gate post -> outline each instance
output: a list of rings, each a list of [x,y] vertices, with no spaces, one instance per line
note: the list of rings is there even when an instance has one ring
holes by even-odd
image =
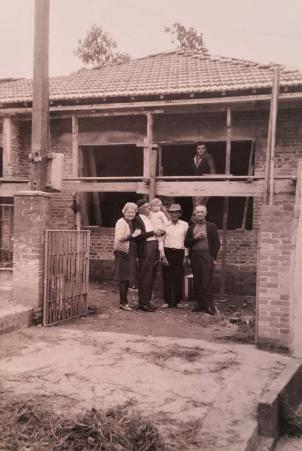
[[[14,219],[14,237],[13,270],[13,301],[31,307],[36,311],[41,310],[43,303],[44,261],[44,241],[45,231],[49,225],[50,205],[50,194],[39,191],[26,191],[15,194]]]

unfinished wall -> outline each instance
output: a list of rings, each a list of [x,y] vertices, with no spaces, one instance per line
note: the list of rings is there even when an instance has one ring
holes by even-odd
[[[278,204],[270,206],[263,206],[261,214],[260,243],[258,263],[257,304],[257,320],[256,339],[259,346],[276,346],[290,351],[295,356],[301,358],[302,354],[302,334],[301,330],[302,314],[302,231],[302,160],[300,159],[298,168],[295,204]]]
[[[253,230],[249,231],[234,230],[228,232],[227,267],[227,290],[233,292],[245,292],[249,294],[254,294],[256,289],[256,265],[261,199],[254,198]],[[163,143],[176,142],[197,141],[203,139],[207,141],[216,140],[225,140],[226,132],[226,113],[207,113],[183,115],[177,114],[168,116],[162,115],[154,116],[154,141]],[[87,144],[102,144],[128,142],[142,144],[145,132],[145,117],[140,117],[134,118],[108,118],[80,121],[80,142]],[[279,113],[277,130],[276,165],[276,175],[295,175],[297,157],[302,154],[299,145],[302,141],[302,130],[299,126],[302,116],[302,110],[284,110]],[[232,140],[256,140],[255,175],[264,175],[268,117],[268,110],[258,112],[234,112],[232,119]],[[92,233],[93,263],[93,274],[103,275],[109,278],[113,255],[109,251],[113,244],[113,234],[112,229],[103,229],[99,233],[94,229]],[[292,205],[294,196],[284,195],[278,195],[275,199],[276,204]],[[217,286],[219,283],[219,264],[216,273]],[[102,259],[101,269],[97,270],[98,262]]]
[[[290,344],[290,288],[291,261],[293,252],[295,247],[293,217],[293,206],[287,205],[279,205],[269,206],[263,205],[261,213],[261,224],[259,238],[258,278],[257,289],[257,329],[256,334],[257,344],[261,346],[268,345],[278,346],[287,349]]]
[[[164,143],[226,140],[226,113],[201,113],[191,114],[155,115],[154,120],[154,142]],[[256,263],[258,230],[260,225],[260,215],[261,199],[255,197],[253,215],[253,230],[249,231],[234,230],[228,232],[227,267],[227,290],[240,292],[244,289],[250,294],[255,293],[256,279]],[[129,144],[142,145],[146,134],[146,118],[142,116],[99,118],[79,119],[79,145]],[[302,120],[302,110],[290,109],[280,111],[278,117],[276,151],[276,175],[296,175],[296,164],[298,157],[302,157]],[[232,113],[232,140],[256,140],[255,174],[263,175],[265,171],[265,158],[268,120],[268,111],[242,112]],[[17,124],[12,123],[12,158],[10,174],[27,176],[29,172],[28,154],[30,150],[30,135],[31,125],[29,121]],[[64,177],[72,175],[72,149],[71,118],[69,119],[51,119],[50,151],[64,152]],[[51,228],[74,228],[74,217],[71,208],[72,196],[60,193],[52,195],[51,204]],[[98,261],[111,262],[111,268],[113,255],[109,251],[113,244],[113,229],[92,229],[92,258],[96,269]],[[294,196],[282,195],[275,196],[275,204],[284,206],[293,205]],[[216,277],[219,278],[219,265]]]
[[[226,115],[221,113],[191,114],[186,116],[179,114],[169,116],[159,115],[154,117],[154,142],[180,142],[204,140],[225,140],[226,134]],[[256,256],[255,249],[257,245],[257,233],[259,214],[259,203],[256,199],[254,209],[254,229],[250,231],[232,231],[228,233],[229,240],[227,260],[228,264],[227,283],[227,290],[254,294],[256,283]],[[83,144],[102,144],[122,142],[134,142],[142,144],[145,134],[145,117],[140,117],[133,118],[122,118],[86,120],[81,120],[79,124],[80,136],[79,141]],[[262,170],[263,164],[264,143],[266,139],[266,125],[268,113],[258,114],[254,113],[234,114],[233,121],[233,138],[240,140],[249,140],[257,138],[256,166]],[[113,243],[113,229],[104,229],[100,232],[92,228],[92,256],[91,275],[98,277],[112,277],[113,257],[112,251]],[[219,286],[219,263],[216,273],[216,285]]]

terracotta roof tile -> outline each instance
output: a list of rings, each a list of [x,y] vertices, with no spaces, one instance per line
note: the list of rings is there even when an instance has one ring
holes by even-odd
[[[50,100],[92,99],[136,96],[173,95],[190,93],[201,94],[207,94],[224,91],[228,92],[264,88],[268,89],[272,86],[273,65],[265,65],[233,58],[229,58],[178,50],[149,56],[144,58],[133,60],[128,63],[91,70],[84,69],[66,76],[54,77],[50,79]],[[17,79],[0,83],[0,104],[4,105],[10,103],[32,101],[32,81],[25,79]],[[282,66],[280,85],[284,87],[297,87],[302,88],[302,71],[291,69]]]

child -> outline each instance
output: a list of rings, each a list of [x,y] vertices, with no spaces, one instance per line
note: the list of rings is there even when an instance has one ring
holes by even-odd
[[[164,231],[167,224],[168,226],[169,222],[169,221],[166,216],[162,210],[162,201],[158,198],[154,198],[150,203],[151,207],[151,211],[149,217],[151,222],[154,229],[160,229]],[[157,238],[158,240],[160,255],[161,259],[165,257],[164,250],[164,237],[159,237],[161,238]]]

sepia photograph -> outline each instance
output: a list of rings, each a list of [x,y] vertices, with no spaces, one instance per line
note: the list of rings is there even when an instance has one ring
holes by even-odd
[[[302,451],[302,2],[298,0],[164,0],[0,0],[0,451]]]

